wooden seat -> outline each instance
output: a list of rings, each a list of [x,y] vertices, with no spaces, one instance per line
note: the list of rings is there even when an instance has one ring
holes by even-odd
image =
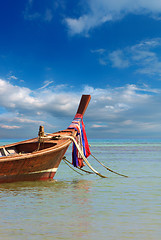
[[[18,153],[14,147],[10,148],[8,148],[6,149],[9,154],[17,154]]]
[[[2,157],[10,155],[8,151],[3,147],[0,149],[0,156]]]

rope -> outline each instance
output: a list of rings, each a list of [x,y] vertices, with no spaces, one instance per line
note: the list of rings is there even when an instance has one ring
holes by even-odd
[[[124,177],[129,177],[127,175],[121,174],[115,171],[114,171],[111,169],[107,167],[101,162],[92,154],[90,155],[105,168],[109,171],[113,173]],[[86,150],[88,151],[87,148]],[[83,145],[83,147],[84,147],[84,146]]]
[[[72,140],[75,144],[81,156],[89,168],[97,175],[103,178],[107,178],[107,177],[96,171],[90,164],[84,155],[84,154],[81,150],[74,137],[70,136],[60,136],[63,138],[68,138]]]
[[[94,156],[91,154],[91,156],[105,168],[109,171],[113,173],[124,177],[129,177],[127,175],[121,174],[107,167],[102,163]]]
[[[80,173],[71,167],[68,163],[67,159],[64,157],[63,160],[65,163],[66,164],[74,171],[81,175],[82,175],[84,174]]]
[[[61,135],[57,136],[57,138],[68,138],[72,140],[75,144],[80,154],[87,165],[95,174],[103,178],[107,178],[107,177],[101,174],[94,169],[90,164],[87,159],[84,155],[84,154],[81,150],[74,137],[70,136],[59,136]],[[127,177],[129,176],[122,174],[121,174],[107,167],[101,162],[92,154],[90,155],[105,168],[109,171],[120,176]],[[92,174],[92,172],[89,172],[83,169],[76,167],[80,170],[86,172],[90,174]],[[45,137],[40,137],[43,138],[52,138],[52,136],[47,136]],[[85,150],[89,152],[86,148],[82,145]],[[64,160],[68,161],[70,163],[67,159]],[[73,169],[73,170],[77,172],[77,171]],[[40,147],[39,145],[38,148]]]
[[[91,174],[95,174],[92,172],[88,171],[78,167],[76,168],[86,173]],[[73,166],[73,164],[69,161],[65,158],[67,157],[64,157],[63,160],[67,161],[69,164]],[[73,170],[74,170],[74,169],[73,168]]]
[[[92,153],[91,156],[105,168],[109,171],[113,173],[123,177],[129,177],[127,175],[121,174],[107,167],[101,162]],[[73,140],[74,139],[74,143],[76,143],[75,145],[76,145],[77,148],[80,153],[82,157],[85,155],[82,152],[80,152],[82,150],[78,149],[79,147],[75,139],[73,137],[70,137]],[[102,177],[106,177],[100,174],[100,173],[99,173],[94,169],[93,168],[91,169],[92,171],[95,172],[96,174],[100,176],[101,175]],[[86,163],[89,166],[89,168],[91,168],[91,166],[85,157],[83,158],[85,162],[87,161],[88,162],[88,164]],[[85,150],[89,152],[84,146],[82,145],[85,148]],[[83,154],[83,156],[82,155]],[[85,160],[86,159],[86,161]],[[80,150],[80,151],[79,150]],[[85,158],[85,159],[84,159]],[[89,164],[89,165],[88,164]],[[89,165],[90,165],[90,166]],[[93,171],[94,170],[94,171]],[[97,172],[97,173],[96,173]],[[107,178],[107,177],[106,178]]]

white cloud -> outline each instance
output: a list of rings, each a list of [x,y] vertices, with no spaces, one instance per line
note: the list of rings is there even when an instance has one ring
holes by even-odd
[[[43,86],[40,88],[38,89],[43,89],[47,87],[53,83],[53,81],[45,81]]]
[[[8,77],[9,80],[14,79],[12,80],[17,80],[18,78],[16,76],[12,75]]]
[[[138,136],[143,135],[158,136],[161,129],[161,125],[160,121],[161,117],[160,108],[161,92],[157,89],[152,89],[145,85],[139,87],[133,84],[126,85],[118,88],[114,88],[96,89],[91,86],[87,86],[78,93],[74,92],[71,92],[63,87],[56,91],[57,87],[53,88],[44,88],[33,91],[27,88],[17,86],[1,79],[0,82],[0,111],[2,112],[0,115],[0,138],[13,137],[19,137],[24,138],[37,136],[37,133],[39,125],[45,125],[45,131],[52,132],[66,128],[72,120],[76,112],[81,95],[82,94],[91,94],[92,98],[85,116],[86,128],[90,137],[105,137]]]
[[[90,116],[90,124],[87,126],[90,127],[90,133],[94,138],[94,134],[101,138],[115,137],[119,137],[150,136],[159,136],[158,131],[161,131],[161,125],[160,120],[161,116],[159,103],[161,96],[160,90],[156,89],[152,89],[147,86],[143,86],[139,87],[135,85],[127,85],[118,88],[96,89],[91,89],[92,99],[88,113]]]
[[[121,68],[125,68],[129,66],[129,61],[126,59],[125,58],[122,51],[120,50],[116,50],[118,51],[115,51],[109,54],[109,58],[112,63],[113,68],[114,67]]]
[[[107,128],[107,125],[94,124],[90,127],[95,128]]]
[[[26,2],[26,7],[24,13],[24,18],[31,21],[39,19],[39,20],[47,22],[51,22],[53,18],[53,6],[54,4],[50,1],[46,1],[44,6],[42,2],[40,6],[36,4],[38,2],[35,0],[28,0],[27,4]],[[36,6],[36,7],[34,6],[35,4]]]
[[[95,50],[91,51],[92,53],[99,54],[99,63],[106,66],[110,65],[114,68],[122,69],[125,68],[133,67],[133,71],[136,73],[144,74],[151,76],[156,76],[158,81],[159,80],[161,79],[161,61],[160,57],[158,53],[160,51],[161,47],[161,40],[160,38],[156,38],[154,39],[150,39],[143,41],[138,44],[131,46],[126,47],[123,49],[117,49],[112,52],[107,53],[107,50],[101,51],[102,52]]]
[[[137,14],[146,14],[150,15],[156,19],[159,19],[159,17],[161,13],[161,2],[157,0],[119,0],[87,0],[89,1],[84,1],[84,5],[86,3],[89,10],[88,11],[77,18],[69,18],[71,17],[66,18],[66,21],[70,34],[74,35],[75,34],[86,33],[86,34],[92,29],[106,22],[113,21],[115,21],[122,18],[126,15],[130,13]]]
[[[34,92],[27,88],[21,87],[14,85],[11,84],[11,83],[4,80],[0,79],[0,96],[1,106],[11,111],[16,111],[17,108],[19,112],[20,113],[24,113],[28,112],[28,114],[32,114],[38,112],[43,112],[45,109],[45,112],[49,112],[56,111],[59,115],[63,110],[67,114],[71,111],[72,107],[69,103],[70,95],[70,93],[67,93],[63,92],[63,94],[55,92],[55,94],[54,95],[52,89],[46,88],[51,82],[46,82],[46,86],[43,87]],[[60,86],[59,89],[60,91]]]
[[[13,126],[12,124],[12,126],[1,124],[0,123],[0,128],[9,129],[15,129],[22,128],[19,126]]]
[[[148,41],[145,41],[139,44],[128,48],[129,49],[124,49],[124,50],[125,55],[127,50],[128,54],[129,60],[132,66],[138,66],[136,72],[143,74],[151,75],[155,75],[159,77],[160,80],[161,76],[161,60],[157,52],[161,46],[161,39],[152,39]]]

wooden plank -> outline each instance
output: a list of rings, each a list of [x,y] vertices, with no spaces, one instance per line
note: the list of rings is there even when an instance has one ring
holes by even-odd
[[[91,98],[91,95],[82,95],[79,106],[77,112],[77,114],[81,114],[83,116],[87,108]]]

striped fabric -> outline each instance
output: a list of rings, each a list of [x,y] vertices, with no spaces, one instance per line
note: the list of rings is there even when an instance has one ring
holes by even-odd
[[[68,128],[69,129],[75,129],[77,132],[76,140],[80,148],[84,154],[84,155],[86,158],[91,154],[90,151],[89,146],[85,129],[85,126],[83,122],[83,116],[80,114],[76,114],[71,124]],[[72,163],[74,167],[79,167],[81,168],[86,165],[83,162],[83,160],[76,147],[74,143],[73,142],[72,157]]]

